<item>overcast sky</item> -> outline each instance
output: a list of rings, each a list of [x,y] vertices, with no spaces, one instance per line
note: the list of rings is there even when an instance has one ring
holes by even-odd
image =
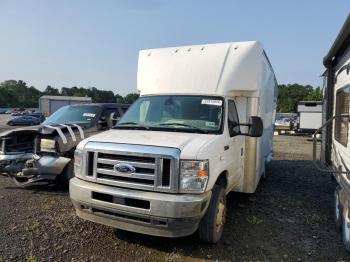
[[[214,1],[178,0],[112,1],[62,0],[58,1],[34,0],[0,0],[0,81],[12,79],[21,80],[42,90],[51,85],[58,88],[75,86],[92,87],[110,90],[123,95],[136,91],[136,79],[138,50],[143,49],[183,45],[252,40],[258,40],[262,42],[274,68],[279,83],[297,83],[317,86],[322,84],[322,80],[319,76],[323,71],[322,60],[336,37],[350,10],[350,0],[331,1],[327,0],[268,0]]]

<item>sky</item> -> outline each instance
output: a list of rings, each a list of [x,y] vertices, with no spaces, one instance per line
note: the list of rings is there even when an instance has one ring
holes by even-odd
[[[44,0],[0,0],[0,82],[11,79],[21,80],[43,91],[49,85],[58,88],[76,86],[90,87],[94,86],[100,89],[111,90],[122,95],[136,91],[137,63],[139,49],[238,41],[258,40],[262,43],[275,71],[277,79],[280,84],[298,83],[322,86],[321,74],[325,71],[321,61],[330,48],[350,11],[350,0],[326,0],[235,0],[208,1],[190,0],[105,0],[101,1],[79,0],[48,1]]]

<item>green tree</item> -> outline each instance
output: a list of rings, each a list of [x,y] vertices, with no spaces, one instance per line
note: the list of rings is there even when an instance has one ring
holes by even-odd
[[[297,105],[299,101],[318,101],[322,100],[323,96],[323,90],[319,87],[315,88],[309,85],[304,86],[299,84],[293,84],[283,85],[283,84],[278,86],[278,91],[277,112],[286,113],[297,112]]]
[[[139,98],[139,94],[135,93],[129,93],[131,94],[127,94],[124,98],[124,103],[127,104],[131,104]]]

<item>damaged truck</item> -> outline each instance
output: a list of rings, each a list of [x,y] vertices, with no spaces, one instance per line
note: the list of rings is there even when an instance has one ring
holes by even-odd
[[[68,184],[69,179],[73,176],[73,162],[74,152],[77,145],[83,139],[95,134],[106,130],[115,125],[130,105],[106,103],[108,104],[81,104],[65,106],[58,110],[44,121],[41,125],[29,127],[13,129],[0,133],[0,173],[6,173],[16,184],[21,186],[40,181],[43,181]]]

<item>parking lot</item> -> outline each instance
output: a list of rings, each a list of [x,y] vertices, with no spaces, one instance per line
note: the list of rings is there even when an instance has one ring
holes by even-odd
[[[274,141],[275,159],[266,179],[261,182],[256,193],[251,195],[232,193],[228,196],[228,207],[227,222],[221,243],[214,245],[203,245],[198,240],[197,235],[176,239],[161,238],[114,230],[108,227],[84,221],[76,217],[67,190],[50,185],[40,185],[18,188],[12,183],[8,177],[0,176],[0,261],[14,260],[51,261],[129,261],[133,260],[144,261],[224,260],[247,261],[349,261],[350,257],[343,248],[340,235],[335,229],[332,218],[332,201],[334,185],[331,180],[330,176],[316,172],[311,162],[311,142],[309,137],[295,136],[275,136]]]
[[[11,127],[5,124],[11,119],[16,117],[9,115],[11,114],[0,114],[0,132],[1,132],[8,129],[12,128],[16,128],[15,127]]]

